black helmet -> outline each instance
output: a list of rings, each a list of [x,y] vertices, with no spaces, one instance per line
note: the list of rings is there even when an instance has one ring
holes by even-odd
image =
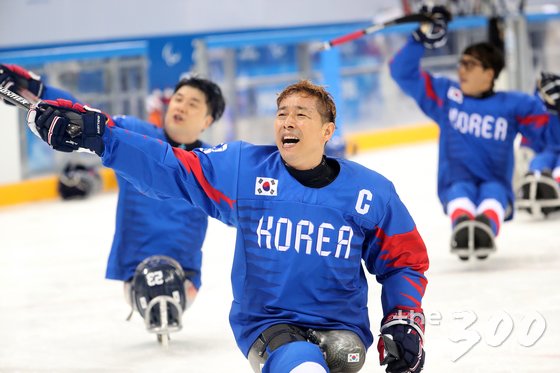
[[[63,200],[76,199],[84,199],[93,194],[101,190],[102,186],[102,180],[98,170],[94,167],[89,167],[82,164],[72,163],[73,162],[67,164],[59,176],[57,186],[59,194]]]
[[[186,279],[181,265],[175,260],[169,257],[161,255],[155,255],[147,258],[137,266],[131,284],[131,298],[134,306],[144,319],[148,330],[155,333],[164,333],[180,330],[182,326],[181,321],[182,314],[186,308],[186,296],[184,283]]]

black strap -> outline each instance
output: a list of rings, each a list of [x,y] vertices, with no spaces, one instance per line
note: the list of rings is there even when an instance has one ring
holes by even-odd
[[[265,355],[267,348],[271,352],[285,344],[298,341],[307,341],[307,334],[304,329],[288,324],[276,324],[267,329],[258,337],[263,344],[263,345],[258,353],[261,357]]]

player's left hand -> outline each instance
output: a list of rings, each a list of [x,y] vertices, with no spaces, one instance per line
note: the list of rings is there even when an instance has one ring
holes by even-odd
[[[425,357],[425,353],[423,348],[424,320],[424,313],[421,311],[395,309],[383,319],[381,327],[381,335],[377,346],[380,357],[380,364],[383,365],[387,364],[386,373],[417,373],[421,371],[424,365]]]
[[[551,73],[541,72],[541,77],[538,83],[538,88],[540,96],[542,97],[547,107],[548,108],[554,110],[560,110],[560,76]]]
[[[420,11],[420,13],[428,16],[434,21],[427,23],[422,23],[419,28],[415,30],[412,34],[415,40],[422,43],[425,48],[434,49],[443,46],[447,41],[447,26],[452,18],[451,13],[443,6],[432,6],[434,7],[423,6]]]
[[[112,125],[112,119],[107,115],[96,109],[66,100],[60,99],[54,101],[43,101],[28,112],[27,121],[31,130],[54,149],[59,151],[68,152],[85,149],[93,152],[100,156],[102,155],[104,148],[102,137],[106,124]]]

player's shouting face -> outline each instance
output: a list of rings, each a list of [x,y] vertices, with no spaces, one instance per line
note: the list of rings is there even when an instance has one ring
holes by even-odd
[[[276,144],[284,161],[290,166],[299,170],[308,170],[317,166],[321,161],[324,151],[325,143],[332,137],[335,127],[333,122],[325,121],[318,108],[318,99],[304,92],[295,92],[284,97],[278,104],[278,108],[275,121],[275,138]]]
[[[171,98],[165,118],[165,130],[169,137],[174,141],[180,143],[192,143],[197,140],[201,133],[212,124],[213,119],[209,111],[205,94],[199,89],[189,86],[183,86],[175,92]]]

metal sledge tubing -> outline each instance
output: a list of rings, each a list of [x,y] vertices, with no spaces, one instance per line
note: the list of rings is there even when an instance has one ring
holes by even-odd
[[[491,236],[493,236],[493,233],[490,227],[483,223],[473,220],[469,220],[460,223],[455,227],[455,231],[466,226],[467,226],[469,236],[468,247],[464,248],[452,248],[450,252],[457,254],[468,254],[469,256],[473,256],[487,255],[491,253],[496,251],[495,245],[488,247],[484,247],[474,248],[474,236],[475,228],[479,228],[483,230]]]
[[[529,199],[520,199],[516,200],[517,207],[534,209],[532,208],[534,207],[540,210],[540,207],[560,207],[560,197],[552,199],[537,199],[537,187],[539,183],[545,184],[549,186],[558,191],[558,196],[560,196],[560,189],[558,185],[555,180],[547,177],[536,178],[533,174],[526,177],[524,184],[522,186],[530,184],[529,195]]]
[[[163,333],[175,332],[182,329],[182,320],[181,316],[183,312],[181,305],[177,300],[170,296],[161,295],[152,299],[148,304],[144,317],[145,326],[149,332],[160,334]],[[167,316],[167,303],[171,303],[174,307],[175,306],[178,312],[178,325],[169,327]],[[160,305],[161,327],[151,327],[150,322],[150,317],[153,307],[158,304]]]

